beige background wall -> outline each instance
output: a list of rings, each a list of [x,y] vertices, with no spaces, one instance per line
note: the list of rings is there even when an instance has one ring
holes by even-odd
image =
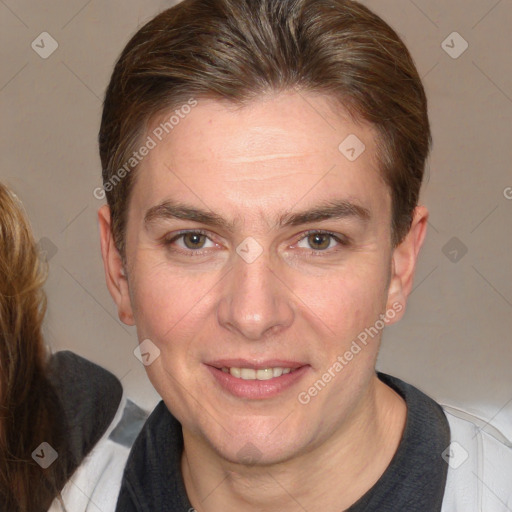
[[[431,210],[430,232],[419,265],[415,286],[404,321],[386,331],[378,368],[411,382],[439,400],[472,408],[512,434],[512,187],[512,68],[511,49],[512,0],[365,0],[365,4],[377,11],[403,36],[416,61],[429,95],[435,145],[422,198]],[[101,203],[92,194],[101,183],[96,141],[103,94],[116,57],[135,29],[171,3],[154,0],[52,0],[40,3],[33,0],[1,0],[0,5],[0,40],[1,62],[0,99],[1,119],[0,178],[12,186],[24,203],[41,246],[48,252],[51,272],[47,285],[49,308],[45,326],[46,339],[55,350],[69,348],[110,369],[121,378],[128,394],[149,410],[158,400],[133,352],[137,343],[135,330],[120,323],[105,284],[100,255],[96,212]],[[40,53],[52,48],[47,35],[43,49],[38,35],[48,31],[59,47],[45,60],[30,45],[35,39]],[[457,31],[469,45],[463,54],[464,41],[452,33]]]

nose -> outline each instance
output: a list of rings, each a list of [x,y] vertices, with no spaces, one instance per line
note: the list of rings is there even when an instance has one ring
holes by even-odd
[[[292,325],[294,314],[292,292],[286,285],[284,278],[279,277],[278,270],[270,267],[271,263],[267,249],[255,261],[249,262],[235,254],[232,271],[228,273],[224,282],[223,292],[218,304],[217,318],[220,324],[225,328],[249,340],[257,341],[272,333],[274,335]]]

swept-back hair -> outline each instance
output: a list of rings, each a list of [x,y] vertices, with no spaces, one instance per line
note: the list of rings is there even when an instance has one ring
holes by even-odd
[[[111,213],[113,239],[124,260],[127,210],[139,165],[132,154],[143,144],[150,122],[161,114],[180,106],[189,111],[188,100],[205,98],[223,100],[242,105],[269,92],[294,91],[324,95],[333,99],[356,119],[368,122],[376,129],[380,172],[391,193],[392,203],[392,238],[395,245],[407,234],[418,199],[431,140],[426,97],[422,83],[408,50],[396,32],[378,16],[357,2],[348,0],[185,0],[148,21],[130,40],[119,57],[106,92],[99,136],[99,148],[103,171],[103,186]]]

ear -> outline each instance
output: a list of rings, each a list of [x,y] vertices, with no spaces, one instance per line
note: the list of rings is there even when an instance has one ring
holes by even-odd
[[[414,209],[412,224],[409,231],[405,238],[394,250],[392,256],[392,264],[390,284],[388,289],[387,310],[393,309],[397,314],[391,319],[387,323],[393,323],[399,320],[403,316],[407,300],[412,288],[414,273],[419,252],[425,238],[428,218],[428,210],[423,206],[419,206]]]
[[[111,228],[111,217],[108,205],[103,205],[98,211],[98,216],[102,257],[104,266],[106,282],[107,286],[112,297],[117,306],[119,319],[124,323],[131,326],[135,325],[131,303],[127,278],[121,257],[115,245]]]

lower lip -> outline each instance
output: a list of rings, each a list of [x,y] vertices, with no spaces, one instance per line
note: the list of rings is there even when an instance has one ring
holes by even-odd
[[[236,397],[252,399],[263,399],[275,397],[292,386],[302,378],[308,370],[309,365],[298,368],[292,372],[266,380],[246,380],[234,377],[232,375],[212,366],[206,365],[208,369],[220,385],[226,390]]]

